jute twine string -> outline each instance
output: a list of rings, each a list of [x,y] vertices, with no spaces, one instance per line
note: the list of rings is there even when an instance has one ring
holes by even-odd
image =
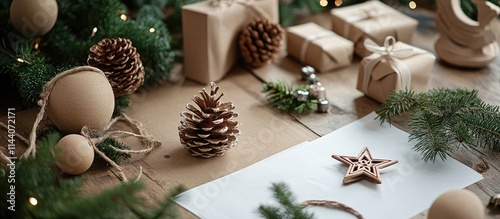
[[[108,157],[101,151],[95,146],[108,138],[118,139],[121,137],[127,137],[132,136],[140,139],[144,147],[146,148],[138,150],[122,149],[109,145],[112,149],[118,152],[130,154],[131,153],[149,153],[155,148],[161,145],[161,142],[153,137],[147,131],[139,121],[131,119],[130,117],[125,114],[121,114],[121,115],[112,119],[108,124],[102,133],[97,133],[93,131],[87,127],[82,128],[81,134],[89,140],[92,147],[94,148],[95,152],[111,165],[118,170],[119,178],[124,181],[128,181],[128,180],[124,173],[122,168],[115,162]],[[127,131],[118,130],[110,131],[108,130],[119,121],[123,121],[134,128],[139,134]],[[137,176],[136,181],[141,178],[142,172],[142,166],[138,166],[140,167],[138,178]]]
[[[128,181],[124,173],[122,168],[102,152],[95,146],[108,138],[118,139],[121,137],[135,137],[140,139],[142,144],[146,148],[138,150],[134,150],[120,149],[110,145],[112,149],[118,152],[130,154],[131,153],[149,153],[155,148],[161,145],[161,142],[153,137],[144,127],[139,121],[135,120],[124,114],[123,114],[112,119],[107,125],[103,131],[98,133],[85,126],[82,128],[81,133],[90,143],[96,153],[118,170],[121,180]],[[37,131],[39,124],[45,116],[46,108],[50,94],[56,82],[65,76],[83,71],[87,71],[100,74],[104,77],[107,77],[100,69],[89,66],[83,66],[68,70],[59,74],[49,81],[44,87],[38,103],[40,110],[36,118],[31,132],[29,137],[29,141],[19,135],[18,137],[28,145],[28,148],[20,158],[26,158],[30,156],[36,156],[36,147]],[[111,127],[119,121],[122,121],[134,128],[137,133],[126,131],[116,130],[110,131]],[[0,150],[0,159],[11,164],[11,160],[4,154]],[[136,180],[138,180],[142,175],[142,166],[140,166],[139,174]],[[6,125],[2,123],[2,127],[6,128]]]
[[[308,200],[301,203],[302,208],[303,207],[310,206],[318,206],[331,208],[338,209],[351,213],[359,219],[364,219],[364,217],[358,212],[352,208],[341,203],[333,201],[325,200]]]

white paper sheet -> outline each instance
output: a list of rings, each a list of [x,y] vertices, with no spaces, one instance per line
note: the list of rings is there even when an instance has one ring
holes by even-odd
[[[251,219],[260,218],[257,209],[260,204],[275,204],[270,187],[273,182],[285,182],[289,185],[299,202],[313,199],[338,201],[355,209],[366,218],[374,219],[399,218],[409,218],[427,209],[438,196],[449,190],[463,188],[482,179],[481,175],[450,157],[444,162],[440,161],[424,163],[421,159],[421,155],[411,149],[414,144],[408,142],[408,133],[388,124],[381,126],[379,120],[374,120],[377,114],[371,113],[365,117],[318,139],[295,146],[248,167],[231,174],[182,193],[177,201],[182,206],[201,218],[214,219]],[[348,167],[331,158],[331,154],[357,156],[365,145],[369,148],[373,158],[396,159],[398,163],[380,171],[383,184],[376,184],[363,180],[345,186],[341,183]],[[338,210],[319,207],[308,207],[308,211],[313,212],[316,218],[356,218],[352,215]]]

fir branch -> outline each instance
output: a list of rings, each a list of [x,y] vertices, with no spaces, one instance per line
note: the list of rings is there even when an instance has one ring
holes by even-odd
[[[95,146],[100,150],[100,151],[104,153],[107,157],[114,161],[115,163],[120,164],[122,160],[128,160],[131,156],[130,154],[126,153],[119,152],[113,149],[112,147],[114,147],[120,149],[129,149],[131,148],[127,146],[121,142],[115,139],[111,138],[107,138],[102,142]],[[95,158],[100,160],[105,163],[108,163],[100,156],[96,156]]]
[[[438,156],[443,160],[445,160],[450,150],[459,146],[466,147],[479,147],[486,148],[493,151],[500,151],[500,113],[499,106],[490,105],[482,101],[478,96],[478,91],[474,90],[470,91],[461,89],[434,89],[423,93],[417,94],[411,91],[400,91],[392,93],[387,101],[381,105],[377,112],[379,118],[382,122],[390,122],[393,118],[406,113],[410,113],[410,119],[409,123],[410,133],[409,141],[418,141],[413,149],[421,153],[424,161],[433,160]]]
[[[285,218],[290,219],[312,219],[314,215],[311,213],[304,211],[302,206],[295,201],[293,194],[287,184],[280,182],[282,183],[273,183],[272,186],[273,195],[280,205],[279,207],[273,206],[261,205],[257,208],[262,217],[269,219],[281,219]]]
[[[267,100],[274,107],[278,110],[286,113],[305,114],[311,112],[316,108],[317,100],[313,99],[310,94],[306,101],[299,101],[297,98],[297,91],[302,90],[308,91],[308,85],[301,85],[297,87],[289,85],[284,82],[279,81],[275,82],[264,83],[262,92],[266,93]]]
[[[37,155],[15,161],[15,178],[10,177],[10,167],[3,169],[0,175],[0,191],[4,194],[15,192],[15,212],[9,209],[10,203],[4,200],[0,206],[0,218],[114,218],[131,218],[137,212],[136,217],[141,218],[175,217],[177,213],[172,199],[183,190],[179,187],[171,192],[159,206],[144,205],[144,200],[137,194],[144,188],[143,183],[139,182],[123,183],[93,196],[85,196],[80,189],[81,179],[77,177],[66,179],[59,179],[54,171],[55,161],[52,150],[61,137],[58,133],[50,133],[37,141]],[[38,200],[38,205],[31,205],[28,200],[32,197]],[[143,213],[136,209],[147,209]],[[11,189],[14,184],[15,189]],[[13,181],[7,179],[15,179]]]

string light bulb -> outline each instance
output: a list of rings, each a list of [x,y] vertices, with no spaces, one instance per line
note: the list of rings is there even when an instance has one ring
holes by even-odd
[[[40,38],[37,38],[34,45],[34,49],[37,50],[39,49],[39,45],[41,40]]]
[[[334,3],[336,7],[340,7],[343,3],[343,1],[341,0],[335,0],[335,2]]]
[[[121,14],[120,17],[123,21],[126,21],[128,19],[127,15],[123,14]]]
[[[95,35],[98,30],[97,26],[96,28],[95,26],[92,31],[91,37],[94,37]]]
[[[154,33],[155,31],[155,27],[154,29],[153,27],[149,29],[149,31],[150,33]]]
[[[36,206],[38,203],[37,199],[33,197],[30,197],[28,200],[31,205]]]
[[[408,5],[411,10],[412,8],[412,10],[416,8],[417,7],[416,2],[412,1],[410,1]]]
[[[21,63],[22,63],[26,62],[21,58],[17,58],[16,60]]]
[[[320,0],[320,2],[319,2],[322,7],[326,7],[328,5],[328,1],[326,0]]]

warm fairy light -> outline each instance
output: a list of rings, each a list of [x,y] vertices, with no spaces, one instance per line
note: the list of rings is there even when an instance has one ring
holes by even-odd
[[[38,38],[37,40],[36,38],[35,45],[32,47],[35,48],[37,51],[38,49],[38,48],[40,45],[40,38]]]
[[[124,14],[121,14],[120,17],[123,21],[125,21],[129,18]]]
[[[326,0],[320,0],[320,2],[319,2],[322,7],[324,7],[328,5],[328,1]]]
[[[33,197],[30,197],[29,199],[29,203],[34,206],[36,206],[38,203],[37,199]]]
[[[16,60],[21,63],[24,63],[26,61],[22,60],[24,59],[18,58]]]
[[[96,28],[95,26],[92,31],[91,37],[92,36],[93,38],[98,30],[97,26]]]
[[[149,31],[150,33],[154,33],[155,32],[155,28],[150,28]]]
[[[334,4],[335,2],[335,6],[340,7],[343,3],[343,1],[341,0],[335,0]]]
[[[409,6],[410,9],[415,9],[417,6],[415,2],[414,1],[410,1],[408,6]]]

